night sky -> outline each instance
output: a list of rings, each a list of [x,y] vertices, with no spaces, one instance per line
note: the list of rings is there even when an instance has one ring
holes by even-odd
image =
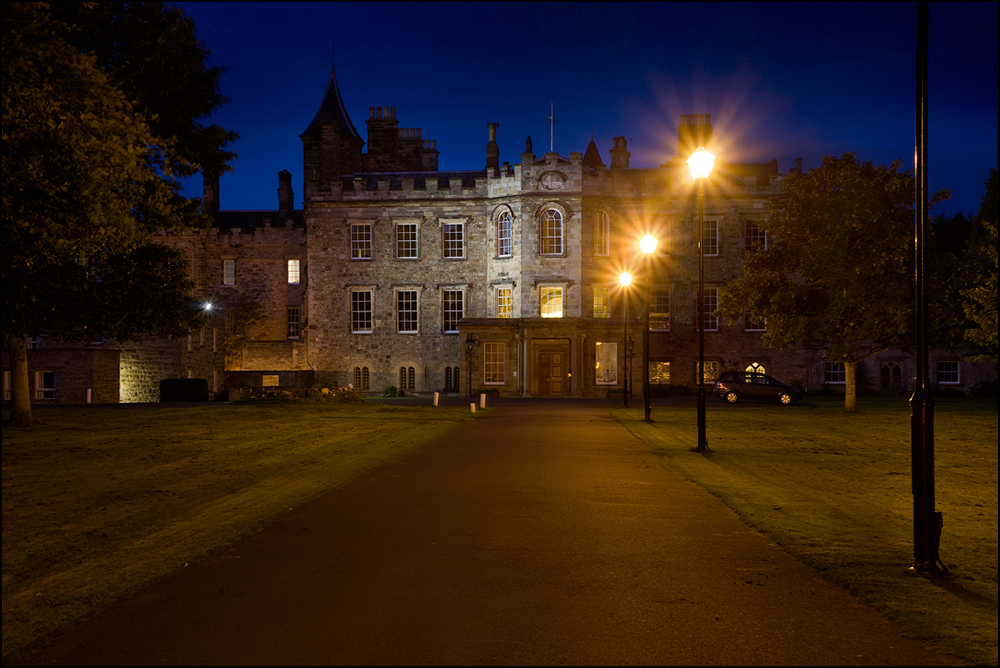
[[[441,170],[482,169],[490,122],[499,122],[500,162],[518,163],[529,134],[537,156],[550,148],[550,105],[554,105],[554,150],[563,155],[584,151],[592,135],[607,165],[613,136],[627,137],[632,167],[655,167],[677,154],[676,129],[681,114],[711,114],[721,159],[730,162],[766,162],[775,157],[783,174],[801,157],[805,168],[819,166],[822,156],[852,151],[881,165],[901,158],[905,167],[913,167],[916,106],[916,3],[538,3],[178,3],[194,20],[214,64],[228,68],[221,87],[230,100],[211,120],[241,134],[232,173],[221,179],[222,209],[277,209],[277,171],[291,171],[298,207],[303,193],[301,133],[313,118],[326,88],[334,50],[337,77],[346,108],[363,139],[370,106],[395,106],[400,127],[420,127],[423,139],[436,139]],[[998,166],[998,4],[992,3],[931,3],[929,46],[929,188],[950,188],[953,197],[932,213],[977,213],[990,169]],[[200,178],[185,191],[200,197]]]

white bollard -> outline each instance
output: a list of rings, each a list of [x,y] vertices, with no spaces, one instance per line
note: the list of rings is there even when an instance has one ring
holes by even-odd
[[[439,405],[439,393],[435,392],[433,396],[433,406],[436,407]]]
[[[480,408],[485,409],[486,407],[486,394],[484,393],[480,395]]]
[[[86,403],[89,404],[92,402],[92,390],[93,389],[89,388],[86,391]]]
[[[470,405],[471,413],[475,413],[476,411],[476,405],[473,401]]]

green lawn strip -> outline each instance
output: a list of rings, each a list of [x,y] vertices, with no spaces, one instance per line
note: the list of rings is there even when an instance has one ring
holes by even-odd
[[[843,413],[841,402],[819,400],[792,407],[762,404],[724,405],[710,401],[706,420],[710,454],[694,452],[697,435],[695,408],[693,402],[654,409],[652,424],[643,423],[641,409],[611,409],[617,419],[661,456],[664,464],[723,500],[750,525],[866,602],[901,622],[915,635],[937,642],[943,649],[973,663],[997,665],[997,407],[995,401],[939,400],[935,414],[935,492],[937,508],[945,514],[940,554],[951,573],[947,578],[917,577],[906,570],[913,557],[910,432],[909,408],[905,400],[862,398],[858,414]]]
[[[5,657],[64,631],[122,597],[262,527],[269,520],[327,490],[341,485],[415,448],[471,415],[462,409],[373,404],[344,405],[301,401],[176,409],[154,408],[65,408],[37,411],[40,425],[26,430],[3,430],[3,653]]]

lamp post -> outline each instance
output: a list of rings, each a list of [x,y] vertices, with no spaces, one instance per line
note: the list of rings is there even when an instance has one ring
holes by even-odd
[[[643,371],[644,421],[651,422],[650,390],[649,375],[649,346],[650,342],[649,333],[649,298],[648,291],[650,279],[650,256],[655,250],[658,240],[650,234],[646,234],[640,241],[640,247],[645,257],[644,304],[645,313],[643,335]]]
[[[699,275],[699,282],[697,306],[697,322],[699,341],[697,416],[698,437],[697,450],[703,451],[708,449],[705,423],[706,401],[704,382],[704,259],[703,238],[704,216],[704,182],[710,175],[715,158],[716,157],[703,147],[699,147],[687,160],[693,178],[698,184],[698,235],[697,240]]]
[[[622,350],[623,360],[623,407],[629,408],[628,399],[628,368],[629,364],[627,328],[628,316],[628,300],[627,289],[631,283],[632,277],[628,271],[620,273],[619,280],[622,290],[623,312],[623,346]]]
[[[465,339],[465,344],[468,370],[467,373],[468,378],[467,382],[468,390],[468,395],[471,399],[473,395],[472,388],[472,362],[474,347],[477,342],[474,336],[470,332]]]

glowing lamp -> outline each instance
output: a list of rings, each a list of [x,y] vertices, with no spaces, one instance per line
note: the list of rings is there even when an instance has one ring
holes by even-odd
[[[699,147],[687,160],[691,174],[694,179],[703,179],[708,178],[712,170],[713,164],[716,159],[714,155],[703,147]]]
[[[619,277],[619,281],[620,285],[624,287],[628,287],[632,280],[632,275],[628,272],[623,272]]]
[[[650,234],[646,234],[640,241],[640,246],[643,253],[647,255],[651,254],[654,252],[657,245],[657,239]]]

